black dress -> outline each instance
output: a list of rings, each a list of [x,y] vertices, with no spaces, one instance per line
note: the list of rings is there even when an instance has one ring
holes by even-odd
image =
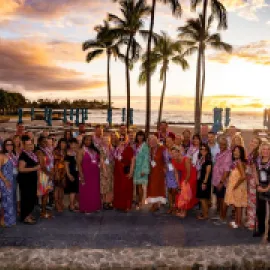
[[[206,161],[202,164],[200,174],[197,183],[197,198],[200,199],[210,199],[211,197],[211,188],[212,170],[212,161],[210,160],[208,161]],[[210,165],[211,166],[211,170],[207,180],[206,189],[204,190],[202,190],[202,185],[205,179],[207,165],[208,166]]]
[[[36,170],[32,172],[23,173],[19,172],[18,174],[17,181],[18,179],[20,189],[21,205],[21,219],[22,221],[33,212],[36,203],[37,195],[37,185],[38,175]],[[26,153],[22,152],[19,158],[19,161],[24,161],[26,164],[26,168],[31,168],[35,167],[39,164],[38,163],[31,159]]]
[[[70,181],[70,180],[66,175],[66,187],[65,192],[69,194],[72,193],[79,193],[79,175],[77,169],[76,159],[75,156],[66,155],[65,160],[69,165],[69,170],[70,174],[74,177],[75,180],[74,181]]]

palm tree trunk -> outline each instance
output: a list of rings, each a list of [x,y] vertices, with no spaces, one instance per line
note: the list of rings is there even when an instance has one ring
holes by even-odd
[[[202,56],[201,66],[202,70],[202,83],[201,90],[200,103],[200,107],[201,117],[202,117],[203,101],[204,94],[205,90],[205,80],[206,76],[205,71],[205,51],[203,51]]]
[[[110,72],[110,64],[111,56],[111,52],[108,51],[107,54],[107,83],[108,99],[108,107],[109,109],[113,108],[111,106],[111,87]],[[110,122],[110,126],[111,128],[111,124]]]
[[[195,107],[195,111],[194,120],[195,124],[194,131],[195,134],[199,134],[200,132],[201,121],[200,123],[201,115],[200,107],[201,81],[201,65],[202,49],[202,45],[200,42],[199,47],[197,61],[196,81],[196,90]]]
[[[153,32],[155,17],[156,0],[152,0],[152,6],[151,13],[150,26],[148,39],[147,48],[147,56],[146,75],[146,118],[145,131],[147,138],[150,132],[151,114],[151,80],[150,63],[151,45]]]
[[[166,79],[167,71],[165,71],[164,74],[163,83],[163,87],[160,100],[159,114],[158,119],[158,128],[160,125],[160,123],[162,119],[163,105],[165,93],[166,87]]]
[[[129,67],[130,65],[129,60],[129,56],[132,40],[133,36],[131,34],[127,48],[125,60],[126,72],[126,78],[127,96],[127,117],[126,121],[127,130],[129,129],[130,121],[130,88],[130,71]]]

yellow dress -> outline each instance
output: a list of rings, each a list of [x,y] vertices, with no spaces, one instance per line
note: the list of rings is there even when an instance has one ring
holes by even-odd
[[[231,172],[230,174],[228,183],[226,191],[225,199],[225,203],[228,205],[233,205],[236,207],[247,207],[247,182],[245,181],[242,182],[238,188],[234,190],[234,187],[240,178],[241,176],[239,170],[236,168],[234,168]]]

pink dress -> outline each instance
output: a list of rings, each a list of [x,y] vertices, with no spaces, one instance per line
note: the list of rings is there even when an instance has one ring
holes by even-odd
[[[83,157],[82,164],[82,170],[84,177],[85,185],[79,184],[79,207],[81,212],[85,212],[89,213],[97,211],[101,209],[100,186],[100,177],[99,158],[99,154],[93,154],[96,152],[91,152],[93,157],[87,152],[85,152]]]

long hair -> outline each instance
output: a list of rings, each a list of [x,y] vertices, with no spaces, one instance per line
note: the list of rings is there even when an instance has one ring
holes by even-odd
[[[87,135],[83,137],[82,143],[82,147],[85,146],[85,142],[87,138],[90,138],[91,139],[91,143],[89,147],[89,149],[91,149],[98,153],[99,155],[100,153],[100,152],[98,148],[94,145],[93,140],[91,135]]]
[[[232,152],[232,160],[235,161],[234,153],[236,149],[238,149],[240,153],[240,160],[244,163],[246,163],[246,157],[245,148],[242,146],[235,146]]]
[[[208,144],[203,143],[202,145],[201,143],[201,148],[204,147],[206,149],[207,153],[205,157],[205,161],[212,161],[212,156],[210,148],[208,145]],[[202,156],[201,152],[200,150],[198,157],[200,159]]]
[[[60,152],[61,148],[61,143],[63,142],[67,143],[66,144],[68,148],[68,143],[66,139],[64,138],[63,138],[59,139],[59,140],[55,149],[55,150],[59,150]]]
[[[262,144],[262,142],[261,138],[257,137],[256,137],[254,138],[253,139],[253,140],[257,140],[259,143],[258,147],[257,147],[251,152],[252,158],[252,162],[255,163],[256,163],[257,160],[260,154],[260,148]]]
[[[135,143],[138,143],[138,136],[143,136],[143,142],[147,141],[146,140],[146,135],[144,131],[141,130],[137,132],[136,135],[135,139]]]
[[[202,144],[201,136],[198,134],[194,134],[192,137],[192,143],[194,139],[198,139],[200,143],[199,144],[200,147]]]
[[[12,139],[8,138],[6,139],[5,139],[3,143],[2,152],[3,154],[7,153],[7,151],[6,146],[8,142],[12,142],[13,146],[13,151],[11,151],[15,154],[14,148],[14,144]]]

